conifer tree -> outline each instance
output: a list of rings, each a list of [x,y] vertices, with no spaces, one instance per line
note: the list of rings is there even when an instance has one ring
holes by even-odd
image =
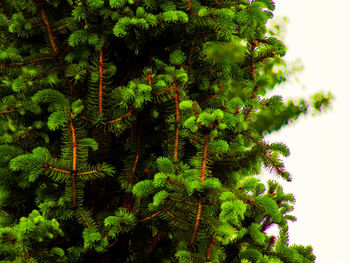
[[[283,58],[286,50],[277,33],[266,28],[267,21],[272,18],[275,5],[272,0],[216,0],[212,1],[132,0],[0,0],[0,262],[179,262],[276,263],[285,262],[306,263],[315,261],[311,246],[290,245],[288,241],[288,222],[297,220],[291,213],[295,199],[293,194],[285,193],[273,175],[291,182],[291,176],[285,169],[281,157],[290,155],[288,147],[282,143],[271,143],[264,140],[265,135],[277,130],[313,109],[320,111],[329,105],[330,95],[316,94],[312,99],[282,100],[282,96],[266,96],[267,92],[286,80],[290,72]],[[262,167],[268,167],[273,174],[266,186],[253,176],[261,172]],[[266,233],[273,225],[281,229],[277,237]]]

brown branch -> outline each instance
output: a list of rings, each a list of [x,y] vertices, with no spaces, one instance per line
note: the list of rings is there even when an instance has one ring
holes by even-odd
[[[197,214],[195,224],[194,230],[191,240],[190,244],[192,245],[194,242],[197,234],[199,223],[201,216],[202,207],[201,198],[199,200]]]
[[[101,107],[103,107],[102,102],[103,104],[103,87],[104,89],[103,82],[103,73],[104,75],[103,68],[103,64],[104,66],[103,59],[103,47],[100,52],[99,63],[99,117],[101,117],[103,108]]]
[[[204,150],[202,162],[201,179],[201,184],[203,184],[204,183],[206,168],[207,153],[208,141],[208,136],[209,136],[207,133],[205,140]]]
[[[78,212],[79,214],[82,218],[85,223],[87,224],[88,228],[90,228],[90,226],[84,215],[78,210],[76,210],[77,214]]]
[[[120,239],[116,238],[112,243],[107,246],[107,248],[109,248],[115,245],[118,240]]]
[[[255,138],[245,131],[241,132],[241,133],[251,139],[257,146],[260,150],[268,159],[271,163],[271,164],[276,170],[278,174],[282,176],[283,174],[283,170],[282,172],[281,167],[276,164],[272,159],[266,150],[264,149],[263,148],[257,140],[255,140]],[[265,146],[267,146],[266,143]]]
[[[185,224],[192,226],[193,225],[189,223],[179,218],[178,218],[172,214],[172,213],[167,210],[168,209],[163,208],[162,210],[168,214],[173,218]]]
[[[72,172],[70,171],[57,168],[53,167],[54,166],[47,165],[46,168],[48,168],[52,170],[68,174],[72,174]]]
[[[85,172],[77,173],[75,174],[77,175],[81,175],[88,174],[96,172],[100,172],[99,171],[104,169],[104,167],[100,167],[102,168],[97,168],[97,169]]]
[[[173,184],[178,186],[184,189],[186,187],[172,180],[170,180],[168,179],[170,184]]]
[[[11,110],[1,111],[0,114],[2,114],[14,112],[18,112],[18,110],[16,109]]]
[[[149,86],[152,86],[151,80],[152,76],[148,70],[147,75],[148,73],[147,77],[144,78],[147,80],[148,80]]]
[[[37,133],[37,131],[35,130],[31,131],[29,133],[22,136],[10,142],[10,143],[14,143],[26,138],[32,135]]]
[[[222,8],[227,8],[224,6],[216,0],[214,1]]]
[[[91,122],[93,121],[89,119],[82,115],[80,115],[80,119],[81,118],[90,122]]]
[[[142,222],[150,219],[158,215],[161,211],[159,211],[155,213],[150,216],[147,217],[140,220]]]
[[[32,25],[31,27],[32,29],[35,28],[40,27],[46,25],[43,23],[39,23],[41,24]]]
[[[73,151],[72,168],[73,171],[76,171],[77,157],[77,149],[76,134],[75,127],[74,127],[72,119],[70,117],[70,130],[72,134],[72,141]]]
[[[252,51],[251,59],[251,74],[252,82],[255,83],[255,66],[254,55],[253,53],[257,45],[257,42],[253,40],[251,44],[251,53]],[[248,121],[247,120],[252,111],[252,108],[254,107],[251,106],[246,114],[244,118],[244,121]],[[256,98],[256,94],[258,87],[259,86],[255,85],[253,91],[251,99],[255,99]]]
[[[169,197],[169,199],[175,201],[182,202],[187,204],[196,205],[196,204],[191,202],[179,199],[175,198]]]
[[[125,118],[131,114],[133,110],[131,109],[129,109],[128,113],[114,120],[112,120],[104,123],[107,124],[108,124],[120,121],[121,120],[124,118]]]
[[[270,226],[272,222],[271,218],[265,218],[264,222],[262,224],[261,232],[264,232],[268,227],[269,226]]]
[[[76,177],[76,173],[77,155],[77,149],[76,134],[72,119],[70,117],[70,128],[72,135],[73,156],[72,164],[72,168],[73,172],[72,171],[73,179],[72,177],[73,189],[73,207],[77,206],[76,205],[76,180],[75,182]]]
[[[132,185],[133,176],[135,172],[137,164],[139,159],[140,149],[140,139],[141,129],[138,130],[138,134],[137,151],[136,158],[134,163],[133,168],[131,172],[131,174],[128,178],[127,181],[130,181]]]
[[[57,30],[61,30],[60,29],[68,27],[66,26],[68,25],[65,25],[52,29],[52,33],[53,32]]]
[[[44,21],[46,29],[47,29],[48,34],[52,47],[53,50],[56,56],[58,54],[58,50],[57,46],[55,42],[55,39],[52,33],[51,27],[48,21],[45,10],[42,8],[41,7],[40,12],[42,17]]]
[[[43,58],[39,58],[31,61],[25,62],[8,63],[0,63],[0,66],[22,66],[35,63],[43,61],[54,60],[55,60],[55,57],[45,57]]]
[[[215,238],[213,237],[212,236],[211,241],[208,249],[207,258],[208,262],[210,259],[211,251],[213,243],[216,242]]]
[[[205,142],[203,156],[202,162],[201,177],[201,184],[203,184],[204,183],[206,168],[207,155],[208,139],[209,135],[207,134],[205,138]],[[199,223],[201,218],[202,204],[202,198],[200,198],[199,201],[198,205],[198,209],[196,219],[195,226],[191,241],[191,244],[193,244],[195,240],[197,234]]]
[[[175,143],[174,156],[174,160],[177,161],[178,150],[179,136],[179,104],[177,91],[178,93],[179,89],[180,88],[177,88],[174,80],[174,86],[175,92],[174,97],[175,95],[176,114],[176,128]]]
[[[51,27],[47,18],[45,10],[42,8],[41,7],[40,12],[42,17],[44,21],[46,29],[48,33],[49,38],[51,43],[52,48],[54,52],[55,56],[58,56],[58,48],[56,44],[54,36],[53,36]],[[75,89],[73,84],[70,80],[69,78],[65,77],[65,79],[69,87],[70,87],[71,95],[74,95],[76,98],[79,97],[77,90]],[[63,60],[62,56],[59,56],[58,64],[59,63],[62,67],[63,65]]]

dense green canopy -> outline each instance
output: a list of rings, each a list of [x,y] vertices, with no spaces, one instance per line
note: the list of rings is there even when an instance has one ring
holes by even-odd
[[[220,0],[208,1],[136,0],[0,0],[0,258],[1,262],[181,262],[273,263],[284,262],[314,262],[311,246],[288,245],[288,222],[296,219],[291,213],[295,199],[292,194],[285,193],[277,181],[269,180],[266,186],[254,177],[265,166],[278,176],[290,182],[291,176],[285,169],[280,157],[290,155],[286,144],[264,142],[265,135],[279,129],[312,108],[320,111],[329,104],[330,96],[316,94],[311,100],[287,101],[278,96],[266,96],[267,92],[286,80],[290,73],[283,59],[287,49],[275,31],[266,29],[266,22],[273,17],[274,2],[270,0]],[[267,234],[269,228],[277,225],[281,231],[278,237]]]

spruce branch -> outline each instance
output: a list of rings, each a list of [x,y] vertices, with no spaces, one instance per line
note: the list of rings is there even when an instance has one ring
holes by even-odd
[[[9,110],[1,111],[0,110],[0,114],[4,114],[14,112],[18,112],[18,109],[11,109],[13,110],[7,109]]]
[[[45,26],[45,23],[39,23],[41,24],[32,25],[31,28],[33,29],[38,27]]]
[[[149,81],[148,82],[149,86],[152,86],[152,82],[151,81],[152,77],[152,73],[151,75],[149,71],[145,72],[147,73],[147,76],[144,78]]]
[[[171,212],[164,208],[162,210],[176,220],[177,220],[185,224],[192,226],[193,225],[189,223],[184,220],[181,219],[172,214]]]
[[[268,152],[265,148],[269,146],[263,142],[260,142],[258,141],[252,136],[248,133],[244,131],[241,133],[251,139],[257,146],[260,150],[267,158],[274,169],[276,170],[278,174],[284,178],[288,181],[290,181],[291,180],[287,178],[287,180],[285,177],[285,173],[284,168],[277,164],[275,162],[268,153]],[[264,146],[264,147],[261,145],[262,143]]]
[[[116,238],[112,243],[107,246],[107,248],[110,248],[116,244],[119,239],[120,238]]]
[[[98,172],[104,169],[105,167],[102,166],[101,168],[98,168],[94,170],[84,172],[76,173],[76,175],[84,175]]]
[[[215,0],[216,3],[222,8],[228,8],[224,6],[221,4],[221,2],[220,4],[218,0]]]
[[[91,229],[91,227],[85,216],[84,217],[83,213],[81,213],[79,209],[76,209],[75,212],[79,214],[79,215],[83,220],[89,229],[90,227]]]
[[[208,250],[207,255],[207,259],[209,262],[211,254],[211,250],[213,245],[216,241],[214,237],[212,237],[211,240]]]
[[[50,25],[47,17],[44,8],[40,8],[40,13],[44,22],[49,38],[55,55],[57,56],[58,54],[58,48],[55,41],[54,35],[52,33],[51,27]]]
[[[67,174],[72,174],[72,173],[71,171],[65,170],[51,166],[52,165],[46,165],[45,168],[48,168],[54,171],[55,171]]]
[[[54,60],[57,58],[54,56],[50,57],[45,57],[36,59],[31,61],[23,62],[7,63],[0,63],[0,66],[24,66],[30,64],[36,63],[44,61]]]
[[[178,186],[184,189],[185,189],[185,186],[182,185],[172,180],[170,180],[169,176],[167,179],[170,184],[173,184]]]
[[[140,220],[142,222],[150,219],[156,216],[160,213],[162,212],[160,211],[155,212],[157,213],[152,214],[152,215],[147,217]]]
[[[52,32],[55,32],[56,31],[67,27],[67,25],[62,25],[62,26],[52,29]]]
[[[94,122],[90,119],[89,119],[82,115],[79,115],[79,117],[87,121],[92,122]]]
[[[131,182],[132,186],[133,184],[133,176],[135,172],[136,168],[139,158],[141,145],[140,142],[141,133],[141,129],[138,129],[138,135],[137,148],[137,152],[133,167],[130,175],[127,180],[127,181]]]
[[[208,141],[209,135],[207,134],[206,133],[205,142],[203,154],[202,164],[201,175],[201,184],[204,184],[206,170],[207,154]],[[199,223],[201,218],[202,206],[202,198],[200,197],[198,204],[198,208],[196,218],[194,230],[191,240],[190,244],[192,245],[194,242],[197,234]]]
[[[103,70],[104,63],[103,62],[103,53],[104,47],[100,50],[99,65],[99,116],[101,119],[103,108],[103,89],[106,87],[103,84],[103,75],[105,72]]]
[[[253,53],[257,45],[257,42],[253,40],[251,43],[251,74],[252,82],[253,82],[255,86],[254,87],[253,92],[251,98],[251,99],[255,99],[256,98],[256,94],[258,87],[259,86],[255,85],[255,67],[254,55]],[[244,121],[248,121],[247,120],[252,111],[253,107],[251,106],[246,114],[245,113]]]
[[[130,115],[133,111],[133,110],[132,108],[127,111],[129,112],[124,115],[114,120],[108,121],[104,123],[107,124],[108,124],[117,122],[125,118]]]
[[[8,143],[15,143],[28,137],[34,134],[37,134],[38,132],[37,130],[33,130],[28,133],[24,135],[23,135],[16,139]]]
[[[63,60],[62,55],[58,56],[59,55],[59,51],[57,45],[55,41],[54,35],[52,34],[52,30],[47,17],[46,14],[45,10],[42,6],[40,9],[40,13],[44,22],[46,28],[51,44],[52,48],[54,52],[55,57],[58,57],[58,62],[63,69]],[[74,95],[75,97],[79,97],[77,91],[74,87],[73,83],[68,79],[70,78],[65,77],[65,79],[69,87],[70,87],[71,95]]]
[[[196,204],[195,203],[183,200],[171,197],[168,197],[169,199],[175,201],[184,203],[194,205],[198,205]]]
[[[175,80],[174,83],[173,82],[175,92],[174,95],[175,99],[176,113],[176,126],[175,143],[174,156],[174,160],[177,161],[178,152],[179,136],[179,105],[178,96],[179,88],[176,87]]]

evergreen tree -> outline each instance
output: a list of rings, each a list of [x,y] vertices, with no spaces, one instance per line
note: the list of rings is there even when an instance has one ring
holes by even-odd
[[[275,5],[272,0],[218,0],[212,1],[127,0],[0,0],[0,262],[215,262],[240,263],[314,262],[315,257],[310,246],[288,245],[288,222],[297,220],[291,213],[295,199],[292,194],[284,193],[278,182],[271,180],[265,185],[254,177],[264,166],[287,181],[292,181],[280,157],[290,155],[286,144],[265,142],[263,137],[314,109],[320,111],[329,105],[330,95],[317,94],[309,100],[285,101],[279,96],[266,96],[267,92],[286,80],[290,72],[284,60],[286,49],[275,31],[266,29],[266,22],[272,18]],[[278,238],[265,233],[272,226],[278,226],[280,232]]]

